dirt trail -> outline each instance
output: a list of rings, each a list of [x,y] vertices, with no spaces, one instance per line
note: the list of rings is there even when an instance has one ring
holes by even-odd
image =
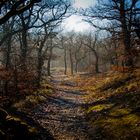
[[[68,77],[61,75],[59,76],[54,74],[52,82],[54,85],[55,89],[55,93],[41,106],[40,106],[36,112],[35,116],[39,123],[45,128],[50,131],[56,140],[91,140],[88,135],[87,131],[89,128],[88,129],[88,124],[85,119],[84,115],[84,111],[82,110],[81,106],[84,102],[83,97],[86,94],[79,89],[78,88],[76,83],[71,81]]]

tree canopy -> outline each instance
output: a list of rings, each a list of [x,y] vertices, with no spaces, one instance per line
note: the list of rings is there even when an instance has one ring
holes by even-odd
[[[4,23],[11,17],[15,15],[21,14],[22,13],[27,10],[31,7],[36,3],[38,3],[42,1],[40,0],[2,0],[0,3],[0,25]]]

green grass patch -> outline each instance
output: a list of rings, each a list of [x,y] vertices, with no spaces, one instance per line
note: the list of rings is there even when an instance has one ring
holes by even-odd
[[[104,110],[109,108],[112,107],[113,104],[101,104],[93,106],[92,106],[87,109],[87,113],[94,112],[96,112]]]
[[[93,134],[93,138],[95,138],[99,137],[99,139],[110,140],[110,138],[114,140],[139,140],[140,136],[140,117],[139,113],[140,103],[140,69],[135,71],[131,73],[117,73],[106,75],[106,77],[96,81],[96,85],[88,85],[88,87],[85,87],[89,94],[89,98],[87,97],[89,100],[90,104],[95,104],[97,105],[92,105],[87,108],[86,107],[87,117],[92,126],[94,135]],[[93,82],[90,83],[94,83],[94,80]]]
[[[33,93],[35,94],[39,94],[37,95],[44,94],[48,95],[52,93],[54,91],[51,89],[38,89],[38,90]]]
[[[28,112],[29,112],[35,107],[39,104],[45,101],[46,101],[46,100],[48,96],[49,95],[53,93],[53,86],[49,84],[46,82],[45,84],[45,82],[41,84],[41,88],[36,90],[36,92],[35,90],[32,94],[28,95],[23,99],[18,100],[13,103],[12,107],[16,108],[18,111],[22,111],[27,113]]]
[[[98,135],[102,134],[106,140],[110,140],[108,139],[111,138],[114,140],[121,140],[134,139],[138,139],[140,135],[140,117],[134,114],[129,114],[129,111],[124,109],[118,110],[111,113],[113,114],[110,114],[115,116],[116,117],[110,116],[112,117],[104,116],[104,117],[102,116],[92,122],[91,121],[93,128],[96,127],[100,128],[101,131],[100,134],[98,134],[100,132],[97,132],[97,136]],[[121,114],[125,115],[123,117],[119,117],[117,116]]]
[[[10,115],[4,110],[1,109],[0,112],[0,137],[1,139],[10,138],[5,136],[9,135],[11,136],[10,139],[16,139],[16,135],[17,136],[21,135],[22,139],[25,135],[25,137],[30,139],[30,136],[34,136],[35,137],[38,132],[39,132],[37,128],[33,126],[32,126],[28,123],[21,119],[21,118],[13,116],[14,115]],[[4,113],[6,112],[6,116],[3,116],[3,112]]]
[[[42,95],[28,95],[30,96],[26,96],[26,98],[19,101],[13,104],[13,107],[17,109],[18,111],[29,112],[31,110],[40,103],[46,100],[46,98]]]
[[[130,114],[132,110],[131,109],[121,108],[114,108],[110,111],[109,115],[116,117],[122,116]]]

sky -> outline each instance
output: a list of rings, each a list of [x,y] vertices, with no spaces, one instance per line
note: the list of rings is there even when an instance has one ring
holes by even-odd
[[[65,31],[66,31],[70,32],[68,31],[82,32],[89,31],[91,28],[91,26],[87,23],[82,20],[83,18],[82,16],[74,15],[71,16],[65,20],[65,22],[63,23]],[[83,8],[83,9],[87,8],[91,6],[94,6],[97,0],[73,0],[73,4],[74,2],[73,7],[76,8]]]
[[[97,0],[73,0],[74,4],[72,5],[77,8],[87,8],[93,5],[95,5],[95,4]]]
[[[83,21],[82,22],[83,17],[76,15],[72,15],[72,16],[65,20],[64,25],[64,29],[67,31],[84,32],[89,30],[91,26],[87,23]]]

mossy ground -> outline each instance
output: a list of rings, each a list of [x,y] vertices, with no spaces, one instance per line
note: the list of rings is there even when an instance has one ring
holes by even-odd
[[[0,139],[3,140],[17,139],[17,138],[22,140],[26,138],[30,140],[31,138],[32,140],[32,135],[34,138],[38,132],[37,128],[36,128],[29,124],[25,121],[24,121],[20,118],[16,117],[12,115],[9,115],[8,112],[3,109],[0,109]]]
[[[124,73],[119,73],[117,72],[113,74],[114,73],[107,74],[104,76],[98,76],[98,78],[89,78],[85,85],[81,82],[82,87],[85,91],[89,94],[85,96],[85,100],[87,100],[87,104],[84,106],[87,115],[87,119],[90,123],[92,127],[90,131],[91,135],[93,135],[93,139],[104,140],[139,140],[140,138],[140,69],[137,69],[132,72]]]
[[[43,82],[41,85],[41,88],[36,90],[33,92],[31,93],[33,94],[28,94],[23,98],[16,100],[15,101],[12,106],[13,107],[17,109],[19,111],[27,113],[29,112],[35,107],[39,104],[47,100],[47,96],[51,95],[53,92],[53,86],[47,83]]]
[[[0,140],[53,140],[53,139],[49,132],[46,131],[48,130],[45,130],[38,124],[32,119],[27,117],[26,114],[24,117],[23,114],[21,112],[18,115],[13,113],[13,111],[12,110],[12,115],[10,110],[6,111],[5,109],[1,109],[0,107]],[[43,137],[45,138],[42,138]]]
[[[27,117],[30,113],[35,108],[40,104],[47,100],[47,97],[52,94],[53,90],[53,86],[47,83],[42,83],[41,86],[41,88],[29,94],[27,94],[23,96],[21,94],[20,98],[12,98],[11,106],[10,107],[6,107],[9,113],[13,115],[9,115],[4,109],[0,109],[0,140],[14,140],[18,139],[23,140],[27,139],[28,140],[35,140],[42,139],[41,137],[45,136],[46,134],[45,139],[49,139],[49,136],[52,140],[52,138],[49,133],[37,124],[35,123],[32,124],[33,120],[32,119]],[[2,120],[2,116],[4,116],[3,118]]]

